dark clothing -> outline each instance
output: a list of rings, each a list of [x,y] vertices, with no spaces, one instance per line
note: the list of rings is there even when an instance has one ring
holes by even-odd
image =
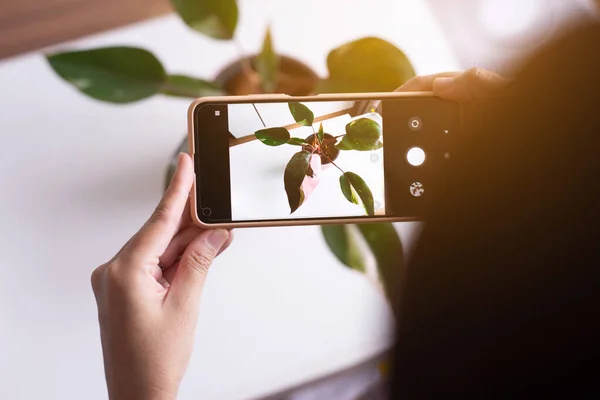
[[[453,158],[455,164],[449,176],[448,191],[436,200],[409,268],[400,306],[397,346],[393,372],[392,397],[399,399],[439,398],[575,398],[587,394],[600,398],[600,312],[600,26],[588,26],[566,36],[532,58],[506,93],[484,105],[485,113],[466,114],[470,130]]]

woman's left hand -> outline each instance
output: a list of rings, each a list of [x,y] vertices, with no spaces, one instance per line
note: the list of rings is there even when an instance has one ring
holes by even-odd
[[[180,153],[177,170],[163,198],[151,217],[136,235],[107,263],[97,268],[92,275],[92,284],[98,307],[105,370],[109,396],[112,400],[127,399],[175,399],[182,379],[191,355],[203,286],[213,259],[230,244],[233,237],[227,230],[202,230],[194,226],[191,221],[188,198],[194,178],[193,163],[189,155]]]

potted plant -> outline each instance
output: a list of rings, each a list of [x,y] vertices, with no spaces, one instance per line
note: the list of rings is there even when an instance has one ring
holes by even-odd
[[[359,92],[392,91],[414,75],[414,69],[402,51],[386,41],[374,37],[362,38],[343,45],[331,51],[327,57],[328,77],[320,78],[302,62],[279,54],[275,50],[271,33],[267,28],[260,52],[252,56],[240,55],[240,59],[226,67],[214,80],[167,72],[157,57],[145,49],[125,46],[109,47],[48,54],[47,59],[52,69],[61,77],[83,93],[98,100],[121,104],[139,101],[159,94],[193,99],[211,95],[234,95],[257,93],[285,93],[293,95],[303,95],[324,92]],[[337,258],[348,267],[365,273],[365,254],[356,241],[363,241],[375,257],[377,274],[383,285],[384,292],[389,294],[404,266],[402,248],[399,237],[391,224],[365,224],[357,226],[326,226],[322,228],[325,240]],[[286,143],[303,147],[297,158],[305,174],[300,173],[289,179],[292,195],[288,195],[292,211],[303,203],[298,200],[300,187],[310,176],[312,162],[323,165],[334,161],[339,151],[360,150],[351,140],[357,133],[369,138],[372,149],[381,145],[375,138],[381,133],[374,124],[362,121],[355,125],[366,124],[355,131],[351,126],[342,137],[327,134],[321,130],[306,138],[287,139]],[[236,0],[172,0],[172,4],[181,18],[192,30],[217,40],[234,40],[238,19],[238,8]],[[368,215],[372,214],[370,190],[361,178],[343,170],[339,186],[349,202],[362,202]],[[269,145],[284,131],[256,132],[257,138]],[[310,117],[310,110],[294,104],[293,116],[298,119]],[[186,142],[183,141],[179,150],[187,151]],[[167,174],[167,183],[172,173],[172,165]]]
[[[255,137],[266,145],[275,147],[285,145],[300,146],[301,150],[293,155],[285,169],[284,176],[284,185],[292,215],[307,199],[320,182],[321,171],[323,166],[331,165],[338,169],[342,174],[339,179],[341,192],[349,202],[362,205],[366,214],[370,216],[375,215],[373,195],[367,183],[356,173],[349,171],[345,171],[335,163],[341,151],[366,151],[382,149],[383,145],[380,139],[382,135],[381,127],[378,121],[367,117],[361,117],[347,123],[344,133],[335,136],[325,132],[322,121],[318,131],[314,127],[315,115],[306,105],[296,102],[287,104],[294,120],[300,125],[313,128],[313,133],[305,138],[291,137],[289,130],[285,127],[264,128],[255,132]]]

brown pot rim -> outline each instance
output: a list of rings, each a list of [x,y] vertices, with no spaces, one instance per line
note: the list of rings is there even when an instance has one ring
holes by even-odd
[[[217,75],[214,81],[225,88],[228,81],[238,74],[239,74],[242,68],[242,63],[247,60],[251,62],[257,57],[256,53],[255,55],[248,56],[236,59],[223,67]],[[305,63],[293,57],[285,55],[280,55],[281,65],[286,66],[296,66],[304,77],[317,81],[320,79],[319,75],[309,66]]]
[[[339,149],[334,147],[336,151],[334,156],[330,158],[332,162],[333,161],[337,160],[341,152]],[[331,163],[331,162],[321,156],[321,161],[322,165],[326,165]],[[310,143],[311,138],[315,138],[316,134],[310,134],[305,140]],[[326,133],[324,133],[324,137],[327,138],[334,138],[334,136],[330,134]],[[301,148],[305,149],[305,145]]]

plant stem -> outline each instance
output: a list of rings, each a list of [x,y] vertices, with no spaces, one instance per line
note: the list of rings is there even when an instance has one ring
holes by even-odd
[[[252,65],[252,59],[248,56],[246,56],[246,52],[244,51],[243,47],[239,41],[234,37],[233,41],[238,50],[240,57],[240,61],[243,73],[250,81],[253,84],[258,84],[258,89],[264,92],[264,88],[263,83],[258,74],[254,69]]]
[[[250,60],[246,55],[246,53],[243,47],[237,38],[233,39],[234,44],[236,47],[240,56],[242,67],[245,71],[247,73],[252,73],[253,71],[252,66]]]
[[[262,117],[255,104],[256,103],[252,103],[252,105],[256,112],[263,125],[263,127],[267,128],[266,127],[266,125]]]
[[[346,174],[345,173],[340,167],[335,164],[333,160],[330,159],[327,155],[323,153],[322,156],[326,158],[326,159],[330,161],[329,162],[342,172],[342,174]]]

